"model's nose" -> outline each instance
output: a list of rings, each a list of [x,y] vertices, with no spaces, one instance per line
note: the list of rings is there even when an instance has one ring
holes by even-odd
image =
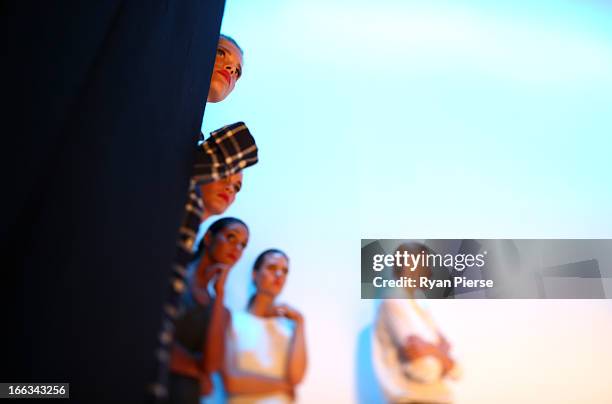
[[[238,74],[238,67],[234,65],[226,65],[225,68],[231,75],[237,76]]]

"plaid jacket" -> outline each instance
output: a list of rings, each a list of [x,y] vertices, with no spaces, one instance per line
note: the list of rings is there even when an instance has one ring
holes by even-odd
[[[168,367],[174,332],[174,323],[177,315],[180,311],[180,296],[187,286],[186,278],[188,265],[194,257],[193,249],[195,240],[204,212],[204,207],[197,185],[216,181],[234,174],[258,162],[258,150],[253,137],[243,122],[237,122],[214,131],[209,138],[201,142],[193,168],[184,215],[179,230],[176,247],[176,254],[170,279],[170,291],[163,307],[162,322],[162,328],[159,337],[160,346],[156,354],[158,362],[158,371],[157,380],[150,389],[156,398],[163,399],[167,394]]]

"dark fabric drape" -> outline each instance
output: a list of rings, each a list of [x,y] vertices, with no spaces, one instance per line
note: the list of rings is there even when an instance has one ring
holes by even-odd
[[[77,403],[142,402],[145,384],[155,375],[153,358],[178,227],[209,85],[224,4],[224,0],[134,1],[29,2],[1,2],[2,84],[4,102],[2,161],[3,206],[1,213],[3,284],[2,381],[71,382],[71,395]]]

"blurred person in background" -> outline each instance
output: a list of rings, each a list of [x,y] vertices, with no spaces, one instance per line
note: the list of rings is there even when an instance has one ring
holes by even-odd
[[[459,379],[461,370],[451,354],[451,345],[433,319],[424,304],[424,299],[418,299],[419,288],[405,287],[403,299],[386,299],[380,304],[373,331],[373,365],[380,385],[388,403],[436,404],[453,402],[452,393],[447,383],[448,379]],[[396,267],[392,269],[396,278],[406,277],[418,280],[422,277],[431,278],[432,269],[421,264],[413,271],[405,267]],[[431,250],[423,244],[412,242],[400,245],[397,250],[402,254],[407,253],[414,256],[424,253],[431,254]]]
[[[286,304],[277,304],[276,299],[284,287],[289,269],[289,258],[282,250],[270,249],[261,253],[256,260],[253,268],[252,277],[256,292],[249,300],[246,311],[232,311],[227,336],[225,365],[222,373],[223,381],[229,403],[235,404],[246,403],[261,403],[272,404],[293,402],[295,395],[295,388],[303,380],[307,365],[307,355],[304,328],[304,319],[301,313]]]

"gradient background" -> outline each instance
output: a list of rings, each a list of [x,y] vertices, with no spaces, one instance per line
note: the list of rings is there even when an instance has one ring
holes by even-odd
[[[291,273],[282,299],[305,313],[310,364],[308,374],[299,391],[300,402],[371,403],[381,400],[369,363],[369,328],[375,312],[375,302],[360,300],[360,238],[612,238],[612,189],[609,178],[612,171],[612,4],[605,1],[366,1],[227,0],[222,32],[233,36],[245,51],[244,74],[233,94],[223,103],[206,106],[204,133],[240,119],[249,125],[260,148],[260,163],[245,173],[244,188],[228,214],[242,218],[251,226],[251,241],[241,262],[234,269],[228,281],[228,306],[242,309],[249,295],[250,268],[257,254],[267,247],[280,247],[291,255]],[[430,308],[451,340],[467,374],[456,386],[457,403],[612,403],[612,301],[431,301]]]

